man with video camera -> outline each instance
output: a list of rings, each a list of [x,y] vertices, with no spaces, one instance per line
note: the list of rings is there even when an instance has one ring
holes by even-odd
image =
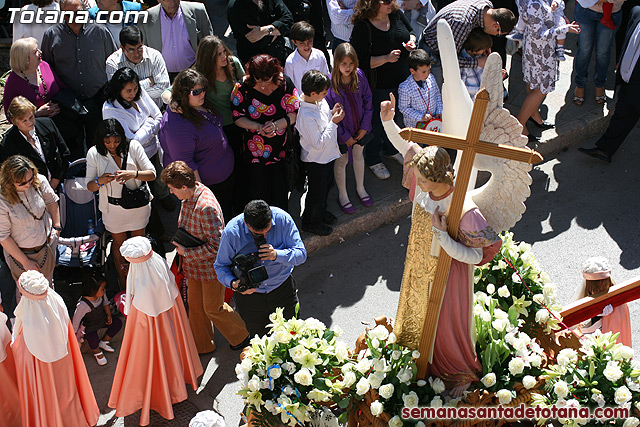
[[[298,230],[291,216],[283,210],[276,207],[270,207],[264,200],[253,200],[246,205],[244,213],[233,218],[227,225],[222,234],[215,264],[215,270],[218,278],[222,284],[235,290],[236,308],[245,322],[251,337],[256,335],[262,336],[267,332],[266,325],[270,323],[269,316],[278,307],[284,307],[284,318],[293,317],[298,298],[295,282],[291,274],[295,266],[305,263],[307,254]]]

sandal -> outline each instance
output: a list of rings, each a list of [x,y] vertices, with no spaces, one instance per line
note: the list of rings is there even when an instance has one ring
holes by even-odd
[[[585,98],[584,97],[584,88],[576,88],[574,92],[573,102],[578,106],[582,106],[584,102]],[[580,89],[582,90],[582,96],[577,96],[576,92]]]
[[[597,104],[604,104],[606,101],[607,97],[605,93],[605,89],[604,87],[600,88],[596,87],[596,93],[595,100]],[[598,93],[601,93],[601,95],[598,95]]]

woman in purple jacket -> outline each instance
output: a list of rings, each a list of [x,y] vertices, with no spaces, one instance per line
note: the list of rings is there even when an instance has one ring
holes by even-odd
[[[342,156],[335,161],[334,174],[339,193],[338,201],[344,213],[353,214],[355,209],[349,199],[346,188],[346,163],[353,163],[357,193],[362,204],[368,207],[372,205],[372,200],[364,188],[364,174],[365,164],[363,154],[363,149],[366,142],[375,137],[371,132],[372,126],[371,122],[373,109],[372,102],[372,93],[364,73],[358,66],[358,58],[355,50],[350,43],[341,43],[334,52],[334,67],[332,73],[332,84],[328,91],[326,99],[331,109],[337,103],[343,104],[345,112],[345,117],[338,125],[338,141]]]
[[[188,164],[195,172],[197,181],[201,182],[211,189],[219,203],[226,221],[232,218],[232,209],[234,157],[232,149],[222,129],[222,117],[206,100],[205,94],[208,83],[203,74],[193,69],[186,69],[178,74],[174,81],[171,93],[171,108],[167,108],[160,124],[159,141],[164,152],[163,163],[165,167],[174,161],[181,160]]]

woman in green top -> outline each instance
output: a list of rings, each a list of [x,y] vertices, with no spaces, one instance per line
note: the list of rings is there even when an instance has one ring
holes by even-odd
[[[203,38],[198,45],[194,67],[205,76],[208,82],[206,93],[207,100],[221,115],[223,119],[223,130],[234,153],[236,174],[236,188],[240,183],[243,175],[240,171],[241,165],[241,154],[242,146],[241,129],[233,123],[230,100],[232,90],[236,82],[242,79],[245,73],[242,65],[237,57],[233,56],[232,52],[219,37],[211,35]],[[171,87],[163,92],[163,102],[168,103],[171,97]],[[244,206],[234,206],[235,213],[243,212]]]

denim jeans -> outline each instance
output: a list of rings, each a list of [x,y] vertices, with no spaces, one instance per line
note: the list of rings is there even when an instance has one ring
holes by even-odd
[[[576,3],[574,11],[574,18],[581,26],[581,31],[578,37],[578,49],[574,64],[576,86],[579,88],[584,88],[586,84],[591,56],[594,46],[596,59],[594,76],[595,86],[599,88],[605,86],[608,69],[616,31],[610,29],[599,22],[603,15],[590,9],[583,8],[579,3]],[[612,19],[616,26],[620,27],[622,20],[622,12],[620,11],[612,14]]]

